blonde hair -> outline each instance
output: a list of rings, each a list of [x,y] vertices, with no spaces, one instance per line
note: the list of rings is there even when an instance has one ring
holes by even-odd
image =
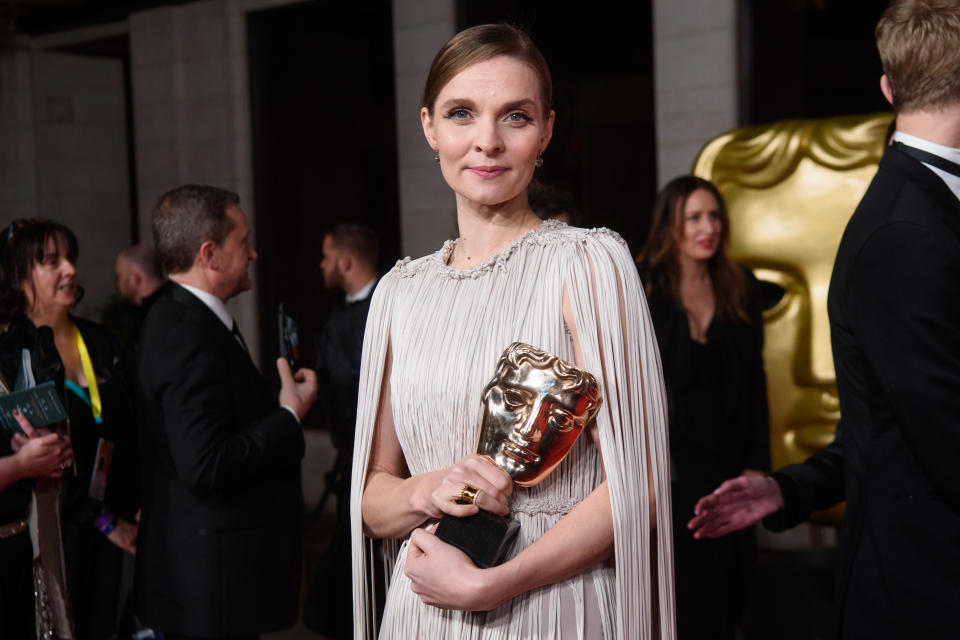
[[[925,109],[942,109],[960,101],[960,2],[956,0],[894,0],[881,16],[875,31],[877,45],[883,68],[892,89],[894,111],[907,112]]]

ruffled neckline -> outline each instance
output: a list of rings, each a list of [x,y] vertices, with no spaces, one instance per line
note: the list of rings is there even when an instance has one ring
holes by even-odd
[[[559,229],[567,227],[565,223],[555,220],[543,220],[540,225],[526,232],[515,239],[500,252],[492,255],[485,261],[474,266],[463,268],[452,267],[448,263],[451,255],[459,242],[459,238],[445,241],[440,250],[427,257],[438,271],[452,278],[458,279],[479,277],[495,270],[506,270],[506,264],[513,255],[521,246],[540,243],[544,234]]]

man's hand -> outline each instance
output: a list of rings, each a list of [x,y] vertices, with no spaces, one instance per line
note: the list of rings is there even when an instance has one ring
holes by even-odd
[[[297,415],[301,423],[309,409],[317,398],[318,386],[315,372],[309,369],[299,369],[296,373],[291,372],[289,364],[284,358],[278,358],[277,366],[281,381],[281,389],[279,399],[280,404],[291,408]]]
[[[121,518],[118,518],[116,527],[106,536],[112,544],[136,556],[136,547],[138,532],[138,525],[125,520]]]
[[[700,499],[695,506],[695,517],[688,522],[687,528],[694,531],[694,538],[717,538],[753,525],[769,515],[783,508],[784,502],[779,486],[772,477],[758,474],[754,472],[746,472],[739,477],[726,481],[711,494]]]

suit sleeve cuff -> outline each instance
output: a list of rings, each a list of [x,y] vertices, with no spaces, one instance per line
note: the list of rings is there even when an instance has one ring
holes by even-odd
[[[286,410],[293,416],[296,421],[298,425],[301,424],[301,420],[297,414],[290,406],[286,405],[281,405],[281,409],[282,408]]]

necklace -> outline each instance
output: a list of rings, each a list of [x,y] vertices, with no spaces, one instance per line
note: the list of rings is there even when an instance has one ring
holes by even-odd
[[[493,256],[501,252],[513,242],[524,235],[534,227],[526,229],[527,217],[526,214],[517,228],[524,230],[516,233],[511,237],[495,245],[490,251],[487,257]],[[459,251],[460,255],[469,262],[473,262],[472,257],[468,252],[465,242],[466,238],[462,236],[457,240],[454,250],[451,254],[451,262],[455,254]]]

